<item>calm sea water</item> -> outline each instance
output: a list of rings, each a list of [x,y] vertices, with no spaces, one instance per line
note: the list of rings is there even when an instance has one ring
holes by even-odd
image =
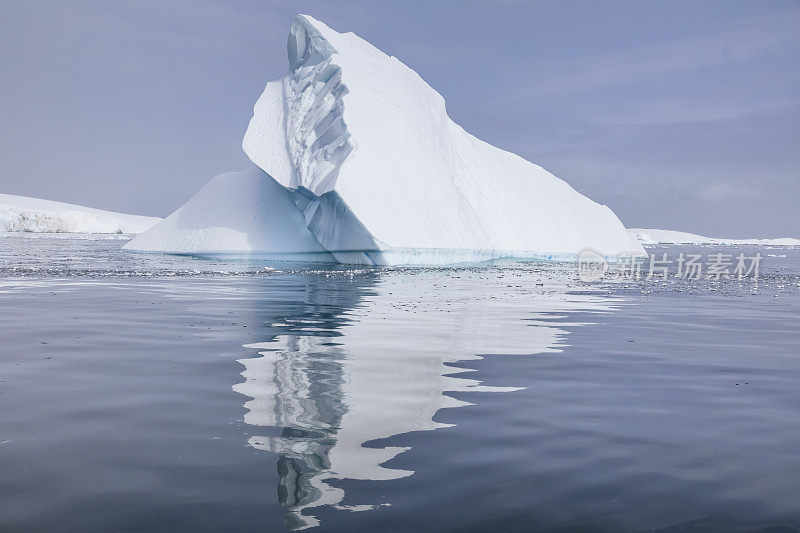
[[[512,262],[472,268],[438,269],[359,269],[337,266],[132,254],[119,250],[124,240],[89,240],[0,237],[0,529],[9,531],[188,530],[489,530],[797,529],[800,517],[800,249],[764,249],[759,281],[652,281],[588,284],[577,281],[574,265]],[[711,253],[718,249],[672,247],[653,251]]]

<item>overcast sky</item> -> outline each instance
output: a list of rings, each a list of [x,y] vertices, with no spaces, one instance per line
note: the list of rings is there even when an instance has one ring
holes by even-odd
[[[254,103],[267,81],[284,76],[287,70],[285,41],[290,23],[298,12],[306,12],[339,31],[352,31],[409,65],[446,98],[449,115],[474,135],[544,166],[590,198],[610,206],[628,227],[658,227],[726,237],[800,235],[800,3],[793,1],[500,1],[453,2],[144,0],[138,1],[0,0],[0,192],[45,198],[118,211],[164,216],[179,206],[214,175],[247,166],[240,145]]]

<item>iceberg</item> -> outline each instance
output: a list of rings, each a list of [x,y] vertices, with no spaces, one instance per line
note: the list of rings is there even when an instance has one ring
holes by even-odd
[[[800,239],[787,237],[783,238],[739,239],[706,237],[694,234],[671,230],[631,228],[628,231],[644,245],[667,244],[696,244],[719,245],[749,245],[772,246],[800,246]]]
[[[160,222],[160,218],[119,213],[59,202],[15,195],[0,194],[0,232],[50,233],[113,234],[126,234],[141,233]]]
[[[206,211],[219,211],[210,195],[206,206],[196,197],[180,210],[192,209],[202,215],[183,224],[183,232],[190,231],[192,242],[186,245],[173,231],[173,217],[131,242],[128,247],[141,250],[184,251],[188,249],[251,252],[323,252],[339,262],[374,265],[407,264],[442,264],[508,258],[572,258],[588,247],[607,255],[644,255],[643,248],[608,207],[594,202],[536,164],[475,138],[448,117],[444,99],[413,70],[352,33],[339,33],[309,16],[300,14],[291,25],[287,44],[289,71],[285,77],[268,83],[258,99],[242,143],[243,150],[265,180],[275,183],[263,186],[278,197],[281,211],[292,205],[297,215],[261,214],[270,226],[250,228],[258,235],[274,230],[274,238],[245,238],[240,235],[226,243],[220,221],[203,218]],[[231,210],[256,211],[258,207],[250,196],[240,195],[244,204],[226,204]]]

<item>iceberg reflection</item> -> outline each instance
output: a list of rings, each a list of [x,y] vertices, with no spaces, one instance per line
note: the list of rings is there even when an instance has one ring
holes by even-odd
[[[244,346],[259,351],[256,357],[241,359],[245,381],[232,388],[247,397],[245,422],[253,426],[277,429],[278,435],[250,437],[248,445],[278,454],[279,500],[288,510],[287,525],[298,530],[320,524],[303,510],[326,505],[349,510],[374,509],[376,502],[365,505],[344,505],[345,490],[327,483],[331,480],[390,480],[412,475],[413,471],[383,465],[409,448],[392,446],[376,446],[373,441],[413,431],[425,431],[450,426],[433,420],[438,410],[470,404],[445,394],[453,392],[509,392],[524,387],[526,383],[513,383],[516,387],[493,387],[463,376],[468,370],[452,364],[481,358],[481,354],[511,354],[528,355],[558,352],[565,346],[566,327],[566,312],[611,312],[621,301],[601,294],[570,294],[571,276],[555,267],[528,268],[515,269],[421,270],[411,277],[414,286],[409,285],[409,272],[387,271],[365,275],[338,272],[333,275],[308,275],[307,302],[297,314],[272,325],[280,332],[267,341]]]

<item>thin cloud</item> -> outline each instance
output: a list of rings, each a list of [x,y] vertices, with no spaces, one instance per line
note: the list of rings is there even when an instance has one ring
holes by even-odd
[[[660,99],[640,105],[615,108],[613,113],[587,117],[589,121],[597,125],[610,126],[628,125],[633,126],[660,126],[695,123],[706,123],[728,121],[788,112],[800,109],[800,99],[792,98],[779,98],[759,100],[722,101],[711,98],[690,99]]]
[[[751,197],[757,192],[746,186],[728,183],[713,183],[707,185],[700,190],[699,196],[703,199],[710,201],[724,201],[739,198],[746,198]]]
[[[535,99],[555,93],[573,92],[623,84],[651,76],[664,75],[681,71],[689,71],[712,66],[749,60],[769,53],[784,54],[800,48],[800,9],[749,19],[746,26],[709,36],[669,43],[650,45],[622,53],[597,56],[581,60],[572,65],[568,75],[544,78],[522,86],[523,94],[518,94],[511,99],[518,102],[530,99]]]

